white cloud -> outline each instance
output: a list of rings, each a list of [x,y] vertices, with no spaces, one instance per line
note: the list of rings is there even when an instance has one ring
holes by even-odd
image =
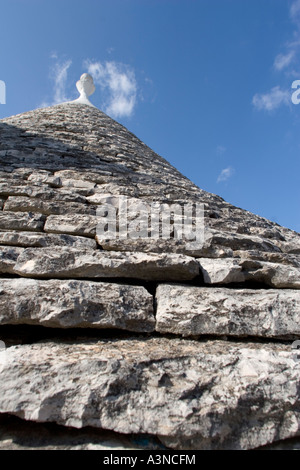
[[[282,105],[289,105],[291,100],[291,95],[290,91],[286,90],[282,90],[279,86],[275,86],[277,87],[272,88],[270,92],[263,94],[256,94],[253,98],[252,102],[255,107],[259,110],[264,110],[271,111],[276,109]]]
[[[300,0],[296,0],[292,2],[290,9],[290,14],[292,19],[296,21],[299,21],[300,19]]]
[[[290,65],[295,55],[296,50],[293,50],[286,54],[280,54],[275,58],[274,65],[275,69],[280,71]]]
[[[93,62],[88,60],[84,62],[87,70],[93,77],[95,83],[100,85],[102,89],[107,95],[104,107],[105,112],[115,117],[131,116],[137,101],[137,84],[134,72],[133,70],[124,64],[111,61],[103,63],[99,62]]]
[[[46,107],[65,102],[70,100],[66,93],[66,87],[67,83],[68,71],[72,63],[71,59],[60,62],[56,53],[52,53],[51,58],[57,61],[51,66],[50,71],[50,78],[54,81],[53,92],[53,99],[49,102],[44,101],[39,107]]]
[[[295,77],[299,77],[299,68],[300,64],[299,60],[300,38],[300,0],[293,0],[290,4],[290,19],[297,25],[293,29],[291,40],[284,45],[285,51],[276,56],[273,65],[275,69],[280,72],[284,71],[285,77],[291,78],[291,76]],[[256,93],[252,100],[252,104],[259,110],[263,110],[272,111],[280,107],[291,103],[291,91],[289,85],[285,84],[285,87],[275,86],[268,92],[260,94]]]
[[[54,104],[61,103],[68,100],[66,93],[66,89],[68,70],[72,63],[71,59],[66,61],[62,63],[56,62],[52,70],[52,73],[55,85],[54,86]]]
[[[221,182],[226,181],[234,174],[234,169],[232,167],[228,167],[224,169],[223,169],[217,179],[217,183]]]

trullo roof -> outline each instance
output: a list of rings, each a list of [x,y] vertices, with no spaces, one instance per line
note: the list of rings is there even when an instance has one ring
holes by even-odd
[[[96,448],[251,449],[299,435],[299,392],[300,362],[295,351],[300,332],[300,235],[258,216],[226,203],[222,198],[201,190],[121,125],[96,108],[79,101],[36,110],[1,120],[0,128],[0,338],[3,342],[0,354],[0,408],[1,448]],[[184,226],[184,214],[177,219],[171,212],[191,207],[193,229],[202,229],[202,238],[193,242],[180,236],[180,221]],[[171,235],[162,238],[162,226],[171,216]],[[161,215],[152,229],[152,211],[158,208]],[[99,219],[105,217],[110,230],[99,229]],[[202,213],[197,207],[204,209],[204,227],[197,219]],[[126,221],[126,236],[117,236]],[[128,218],[124,223],[124,205]]]

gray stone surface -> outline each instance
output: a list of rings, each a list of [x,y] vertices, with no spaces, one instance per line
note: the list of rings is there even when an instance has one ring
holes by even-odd
[[[215,288],[197,287],[184,285],[162,284],[157,287],[156,296],[157,309],[156,318],[156,330],[161,333],[171,333],[186,336],[205,335],[254,336],[269,338],[300,338],[300,292],[296,290],[256,289],[230,289],[222,287]]]
[[[242,283],[248,281],[259,283],[276,288],[300,289],[300,265],[292,265],[292,260],[289,259],[290,264],[286,264],[247,259],[232,258],[216,259],[208,258],[199,258],[200,270],[203,276],[204,282],[206,284],[224,285],[234,283]]]
[[[219,341],[200,342],[184,340],[160,338],[138,339],[133,337],[119,340],[80,340],[72,342],[48,341],[30,345],[14,346],[7,349],[5,361],[1,373],[0,411],[14,414],[27,420],[56,423],[79,428],[89,426],[112,430],[123,433],[147,433],[159,436],[164,445],[179,449],[250,449],[279,440],[295,436],[299,431],[300,408],[299,401],[300,362],[294,360],[290,345],[274,344],[231,343]]]
[[[244,271],[246,280],[254,281],[264,283],[272,287],[279,288],[291,288],[300,289],[300,268],[298,267],[283,265],[277,263],[273,263],[257,261],[249,261],[245,260],[242,264],[243,271]]]
[[[225,259],[199,258],[199,262],[201,271],[203,275],[204,283],[207,284],[226,284],[244,282],[246,277],[242,271],[242,268],[237,260],[231,258]]]
[[[23,212],[32,212],[47,215],[84,214],[96,215],[96,210],[95,206],[90,205],[81,203],[71,202],[63,202],[59,203],[56,201],[45,201],[41,199],[37,198],[10,196],[7,200],[4,206],[4,211]]]
[[[45,216],[40,214],[34,214],[30,212],[0,212],[0,230],[8,230],[31,231],[39,231],[43,230],[45,220]]]
[[[28,232],[19,232],[15,231],[5,232],[0,232],[0,245],[6,245],[26,247],[39,247],[37,248],[53,246],[54,247],[67,247],[81,249],[96,249],[97,247],[96,241],[89,238],[75,236],[64,234],[52,234]]]
[[[51,280],[45,281],[19,278],[21,279],[0,279],[0,324],[23,324],[40,325],[57,328],[115,328],[138,332],[150,332],[154,330],[155,324],[153,313],[153,299],[143,286],[131,286],[119,284],[71,280],[65,281]]]
[[[94,238],[96,234],[97,221],[97,217],[93,215],[78,214],[74,213],[75,214],[67,214],[62,217],[54,215],[48,216],[45,226],[45,231],[51,233],[63,233],[77,235],[82,236],[86,236]]]
[[[109,450],[113,452],[117,450],[160,450],[164,448],[158,439],[150,436],[146,436],[124,435],[117,433],[90,428],[81,429],[59,426],[53,423],[39,423],[23,421],[15,417],[3,415],[0,418],[0,450],[104,450]]]
[[[22,254],[18,259],[14,269],[15,273],[22,276],[32,277],[55,278],[132,278],[155,281],[167,279],[170,280],[190,280],[196,277],[199,273],[199,265],[193,258],[182,255],[172,254],[161,254],[120,252],[109,252],[98,250],[79,250],[62,247],[60,247],[55,250],[51,248],[26,248]]]
[[[0,246],[0,273],[3,274],[14,274],[14,267],[19,256],[23,251],[23,248],[17,247],[4,246]]]
[[[69,194],[70,202],[78,202],[78,198],[86,198],[89,190],[97,196],[110,192],[115,195],[126,194],[133,197],[164,202],[189,201],[205,203],[206,225],[211,231],[207,239],[207,249],[199,251],[198,255],[207,257],[219,250],[244,250],[257,249],[261,252],[278,252],[299,253],[300,247],[300,237],[297,233],[279,226],[263,218],[228,204],[222,198],[199,189],[183,176],[165,160],[154,152],[126,129],[97,109],[77,104],[65,104],[38,110],[1,120],[0,162],[3,176],[3,188],[0,196],[25,196],[61,199]],[[4,177],[4,173],[10,177],[9,183]]]
[[[0,122],[0,269],[1,276],[0,314],[3,324],[0,328],[7,345],[7,363],[3,361],[4,351],[0,351],[0,411],[19,415],[24,420],[55,421],[65,426],[89,426],[136,434],[141,439],[147,434],[157,435],[166,446],[183,449],[256,448],[299,435],[299,363],[294,358],[290,343],[278,343],[299,337],[300,251],[300,234],[225,202],[221,197],[201,190],[125,128],[96,108],[78,104],[67,103],[10,117]],[[147,203],[171,204],[204,203],[204,243],[188,244],[185,240],[139,239],[116,240],[97,234],[97,212],[106,201],[115,205],[121,195]],[[228,342],[175,339],[171,335],[226,335]],[[103,337],[106,333],[98,328],[132,329],[140,335],[110,331],[110,339],[88,340],[86,336]],[[129,216],[130,230],[133,234],[140,216],[136,213]],[[154,327],[153,310],[157,307],[157,333],[148,337]],[[74,339],[74,329],[65,330],[68,326],[89,327],[88,334],[82,327]],[[14,447],[14,429],[4,445]],[[58,338],[53,341],[34,343],[55,334]],[[69,436],[62,433],[62,440],[69,449]],[[181,286],[165,286],[172,281],[185,284]],[[88,438],[81,445],[94,446]],[[260,336],[251,344],[248,336]],[[33,325],[60,327],[54,330]],[[152,297],[157,288],[157,306]],[[31,344],[13,347],[18,342]],[[248,289],[236,290],[244,284]]]

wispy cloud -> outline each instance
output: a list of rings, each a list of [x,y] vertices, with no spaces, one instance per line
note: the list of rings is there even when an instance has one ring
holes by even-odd
[[[53,68],[52,73],[55,85],[54,88],[54,103],[60,103],[68,100],[66,93],[66,86],[67,82],[68,70],[72,63],[72,60],[67,60],[61,63],[57,62],[56,63]]]
[[[261,110],[273,111],[282,106],[289,105],[291,102],[291,94],[290,82],[287,86],[286,80],[288,76],[289,82],[291,77],[300,74],[297,70],[300,68],[299,56],[300,46],[300,0],[293,0],[290,4],[289,12],[291,20],[294,24],[291,36],[291,40],[282,46],[283,52],[280,53],[275,57],[273,65],[274,69],[279,72],[284,72],[285,86],[274,86],[270,91],[263,93],[256,93],[252,100],[252,103],[256,109]]]
[[[235,170],[231,167],[226,167],[228,168],[223,169],[219,175],[217,179],[217,183],[223,182],[226,181],[234,174]]]
[[[69,59],[60,61],[56,53],[52,53],[51,58],[55,60],[55,62],[50,68],[50,79],[54,82],[53,89],[53,97],[50,102],[45,101],[39,106],[44,107],[51,106],[57,104],[62,103],[71,99],[67,96],[66,87],[67,85],[68,71],[73,61]]]
[[[285,54],[278,54],[275,59],[274,64],[274,68],[279,71],[280,71],[289,66],[291,63],[295,55],[296,51],[294,50],[291,51]]]
[[[137,102],[137,85],[134,70],[124,64],[111,61],[103,63],[98,61],[96,62],[86,60],[84,64],[88,72],[93,76],[94,82],[100,86],[107,96],[106,100],[103,105],[105,112],[115,117],[128,117],[132,115]]]
[[[294,0],[291,5],[290,10],[290,15],[293,20],[297,22],[300,21],[300,0]]]
[[[272,111],[276,109],[282,105],[289,105],[291,101],[291,92],[288,90],[282,90],[279,86],[275,86],[277,87],[272,88],[270,92],[263,94],[256,94],[253,98],[252,102],[255,107],[259,110],[263,110]]]

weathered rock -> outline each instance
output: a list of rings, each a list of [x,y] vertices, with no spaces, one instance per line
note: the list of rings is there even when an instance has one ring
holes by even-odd
[[[107,283],[71,280],[65,281],[52,280],[44,281],[19,278],[21,279],[0,279],[0,324],[37,324],[49,327],[64,328],[82,327],[95,328],[115,328],[138,332],[150,332],[154,330],[155,322],[153,314],[153,298],[144,287]]]
[[[300,450],[300,436],[294,438],[278,441],[280,442],[275,442],[266,446],[260,448],[257,450]]]
[[[296,338],[300,336],[300,291],[294,290],[238,289],[197,287],[184,285],[164,284],[158,286],[156,293],[157,310],[156,319],[156,330],[161,333],[171,333],[186,336],[206,335],[255,336],[269,338]]]
[[[14,274],[14,267],[19,256],[23,251],[25,249],[18,247],[14,247],[0,246],[0,273],[3,274]]]
[[[82,236],[95,237],[98,220],[97,216],[90,215],[78,214],[67,214],[62,217],[54,215],[48,215],[44,230],[50,233],[63,233],[77,235]]]
[[[48,341],[30,345],[15,346],[7,349],[6,360],[1,373],[0,396],[0,410],[30,420],[41,422],[50,422],[76,427],[92,426],[124,433],[148,433],[159,436],[164,445],[180,449],[250,449],[278,440],[295,436],[299,431],[300,408],[299,403],[300,362],[294,360],[290,346],[279,344],[249,344],[212,341],[202,343],[194,341],[160,338],[143,339],[129,338],[124,340],[90,340],[64,343]]]
[[[0,212],[0,230],[38,231],[43,230],[45,220],[45,216],[40,214],[35,214],[28,212],[12,212]]]
[[[52,187],[58,188],[62,186],[62,184],[61,180],[58,176],[54,176],[49,172],[44,170],[40,170],[38,171],[34,171],[28,176],[28,180],[29,182],[37,184],[42,183],[47,184]]]
[[[81,181],[93,182],[95,187],[96,184],[101,184],[106,183],[109,179],[110,181],[114,178],[111,172],[106,172],[101,169],[101,171],[92,171],[83,169],[80,171],[76,171],[76,169],[65,169],[55,172],[55,177],[70,180],[78,180],[80,185]],[[75,186],[78,184],[76,182]]]
[[[258,250],[246,250],[248,251],[237,250],[232,253],[232,257],[237,258],[238,262],[253,260],[263,261],[267,262],[293,266],[300,269],[300,258],[298,254],[290,253],[281,253],[261,252]]]
[[[256,215],[228,204],[220,197],[201,190],[122,126],[97,109],[86,105],[67,103],[1,120],[0,125],[0,271],[3,275],[0,299],[0,319],[11,324],[0,326],[8,351],[0,350],[0,410],[38,421],[55,421],[68,426],[90,426],[115,430],[119,432],[158,435],[167,446],[183,449],[253,448],[299,435],[299,364],[289,344],[278,344],[279,339],[290,340],[299,336],[299,291],[286,289],[299,289],[300,257],[300,235]],[[105,202],[115,206],[121,195],[129,197],[134,210],[137,202],[186,205],[200,203],[204,205],[204,242],[187,243],[175,237],[182,232],[174,222],[169,239],[129,238],[142,232],[141,212],[151,221],[147,210],[132,211],[128,219],[128,239],[119,241],[112,238],[113,228],[101,235],[97,214]],[[91,328],[124,328],[139,332],[154,330],[152,296],[142,287],[134,286],[143,282],[152,293],[157,282],[165,282],[157,291],[157,326],[168,334],[191,335],[226,335],[231,342],[206,342],[156,337],[147,340],[148,334],[129,339],[127,332],[115,332],[116,339],[96,341],[86,339],[106,334]],[[238,337],[277,338],[268,344],[238,342]],[[88,328],[75,331],[78,341],[66,343],[62,338],[74,336],[74,329],[64,330],[67,326]],[[53,330],[32,324],[55,327],[56,341],[34,343],[54,334]],[[165,286],[167,282],[187,283],[183,286]],[[236,290],[244,283],[253,289]],[[203,282],[211,288],[192,287]],[[216,287],[230,284],[231,289]],[[154,235],[161,235],[157,227]]]
[[[205,284],[219,284],[242,283],[246,281],[250,281],[267,285],[272,287],[279,288],[300,289],[300,264],[298,265],[295,260],[289,259],[290,264],[282,264],[271,262],[266,262],[258,260],[231,258],[220,259],[200,258],[199,263]]]
[[[272,241],[258,236],[217,230],[206,226],[204,234],[205,238],[203,245],[199,248],[198,257],[210,257],[209,254],[213,249],[215,247],[226,249],[226,248],[234,251],[239,250],[247,251],[250,250],[258,250],[261,252],[281,252],[280,248]]]
[[[0,232],[0,245],[8,245],[26,247],[48,247],[50,246],[55,247],[59,247],[63,246],[72,248],[85,249],[96,249],[97,247],[96,241],[89,238],[69,235],[63,234],[50,234],[34,232],[21,232],[11,231],[9,232]]]
[[[85,214],[96,215],[96,208],[91,205],[79,203],[71,202],[45,201],[38,198],[21,197],[15,196],[10,196],[7,200],[4,207],[4,211],[19,212],[37,212],[41,214],[48,215],[54,214],[54,215],[77,214]]]
[[[0,182],[0,195],[5,197],[6,196],[16,195],[21,196],[29,196],[31,191],[32,191],[31,188],[27,187],[25,182],[22,182],[22,185],[11,184],[7,182]]]
[[[110,252],[98,250],[79,250],[61,247],[54,250],[51,248],[38,249],[26,248],[22,254],[18,259],[13,272],[22,276],[29,276],[48,278],[132,278],[155,281],[167,279],[170,280],[190,280],[196,277],[199,273],[199,265],[193,258],[182,255],[172,254],[151,254],[153,253]]]
[[[244,260],[241,264],[245,276],[245,280],[248,280],[263,283],[276,288],[289,288],[300,289],[300,268],[292,266],[277,264],[279,263],[273,263],[258,261],[251,261]]]
[[[153,450],[162,449],[163,447],[159,440],[149,436],[139,436],[135,435],[129,436],[104,430],[90,428],[80,429],[68,428],[51,423],[39,423],[23,421],[15,417],[6,415],[0,416],[0,450],[109,450],[113,451],[118,450]]]
[[[136,251],[146,253],[177,253],[186,254],[186,243],[180,240],[170,239],[169,240],[149,238],[125,239],[124,240],[113,238],[109,239],[105,238],[101,238],[96,234],[96,240],[99,245],[105,250],[112,251]]]
[[[60,179],[63,187],[64,186],[69,187],[78,188],[86,190],[86,194],[91,194],[92,190],[96,187],[96,184],[93,182],[85,180],[69,178],[65,178],[61,177]]]
[[[204,202],[206,209],[206,227],[211,229],[211,240],[206,249],[198,249],[198,256],[204,257],[216,256],[223,251],[257,249],[261,252],[282,252],[299,253],[299,234],[227,203],[217,196],[199,189],[160,156],[156,154],[126,129],[97,109],[77,104],[64,104],[45,109],[42,109],[5,119],[1,123],[0,165],[3,170],[10,175],[11,179],[0,195],[19,195],[43,198],[43,192],[49,197],[49,191],[61,198],[66,189],[73,203],[80,195],[80,191],[95,190],[95,198],[103,192],[111,192],[115,194],[126,194],[131,197],[143,197],[172,202],[179,199]],[[66,181],[69,186],[59,187],[59,181],[48,180],[55,177]],[[12,183],[14,179],[17,190],[12,192]],[[31,192],[25,187],[25,183],[35,189]],[[92,188],[93,184],[102,184],[99,188]],[[197,251],[188,254],[197,257]],[[89,188],[81,187],[88,184]],[[20,178],[26,179],[21,183]]]
[[[245,276],[240,265],[237,260],[231,258],[227,259],[222,259],[200,258],[199,261],[201,271],[203,275],[204,282],[207,284],[224,284],[244,282],[245,280]]]

